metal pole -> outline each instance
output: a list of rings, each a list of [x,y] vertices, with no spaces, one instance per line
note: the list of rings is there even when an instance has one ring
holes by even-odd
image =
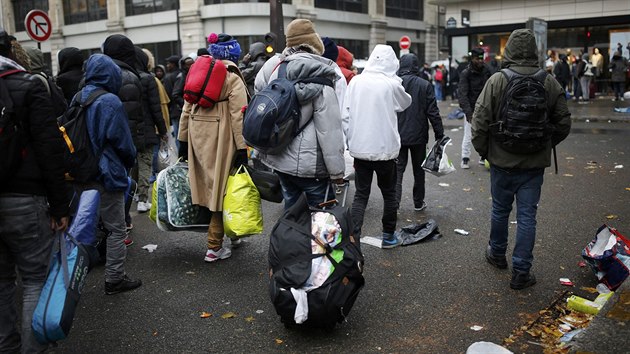
[[[281,52],[286,46],[286,41],[284,31],[284,26],[282,4],[282,0],[270,0],[270,31],[276,34],[276,50]]]
[[[180,0],[176,1],[177,6],[176,9],[176,13],[177,37],[177,52],[179,55],[183,55],[182,52],[182,47],[180,31],[180,23],[179,12],[180,4],[179,6],[179,1]]]

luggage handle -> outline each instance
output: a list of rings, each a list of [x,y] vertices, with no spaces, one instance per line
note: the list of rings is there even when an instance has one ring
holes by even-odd
[[[327,208],[325,207],[333,206],[339,204],[339,201],[335,198],[328,200],[328,197],[330,188],[326,188],[326,194],[325,192],[324,202],[320,203],[318,206],[324,210]],[[341,207],[345,207],[349,186],[350,185],[348,180],[344,180],[344,184],[340,185],[336,184],[331,181],[330,181],[329,185],[330,187],[335,186],[341,186],[344,188],[342,200],[341,205]]]

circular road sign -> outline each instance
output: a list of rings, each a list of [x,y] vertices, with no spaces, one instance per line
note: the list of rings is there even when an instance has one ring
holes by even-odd
[[[406,36],[402,36],[399,41],[399,45],[400,49],[409,49],[411,44],[411,42],[410,37]]]
[[[47,40],[50,36],[52,32],[52,25],[47,13],[41,10],[31,10],[27,15],[25,19],[25,26],[27,33],[31,39],[38,42],[42,42]]]

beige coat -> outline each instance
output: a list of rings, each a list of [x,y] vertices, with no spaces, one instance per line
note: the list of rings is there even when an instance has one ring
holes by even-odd
[[[235,150],[247,148],[242,135],[243,108],[247,103],[247,93],[245,84],[239,75],[233,71],[239,72],[236,65],[230,61],[222,61],[229,68],[220,97],[220,101],[210,109],[185,102],[180,119],[179,132],[178,136],[179,140],[188,142],[188,160],[192,199],[193,203],[207,207],[212,211],[222,211],[227,180],[234,160]]]

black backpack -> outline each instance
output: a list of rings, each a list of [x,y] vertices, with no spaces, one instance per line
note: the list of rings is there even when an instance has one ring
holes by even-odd
[[[66,172],[66,179],[82,183],[94,181],[99,173],[99,167],[100,153],[95,153],[92,148],[91,141],[87,128],[86,117],[87,108],[99,97],[108,92],[102,89],[96,89],[87,98],[85,102],[81,102],[82,89],[75,95],[70,106],[66,112],[58,118],[59,127],[68,148],[64,153],[64,164]]]
[[[26,135],[22,123],[15,113],[12,100],[6,83],[3,77],[20,71],[18,70],[11,70],[0,74],[0,152],[0,180],[0,184],[5,184],[17,171],[22,160],[22,156],[26,145]]]
[[[545,148],[551,139],[552,129],[549,120],[546,92],[544,85],[547,74],[544,70],[540,69],[532,75],[523,75],[509,69],[501,69],[508,82],[501,98],[498,120],[490,124],[490,131],[497,143],[506,151],[516,154],[527,154],[536,152]]]
[[[38,73],[34,73],[33,75],[39,78],[43,82],[52,101],[53,111],[56,117],[62,116],[67,109],[67,102],[62,90],[57,85],[52,78],[43,72]]]
[[[278,78],[272,81],[261,91],[254,95],[245,112],[243,120],[243,136],[247,144],[264,153],[271,154],[276,154],[280,152],[312,121],[312,117],[300,127],[301,111],[294,85],[299,82],[306,83],[315,83],[335,87],[330,79],[318,77],[305,79],[293,80],[286,79],[286,67],[289,63],[283,60],[278,67]]]

